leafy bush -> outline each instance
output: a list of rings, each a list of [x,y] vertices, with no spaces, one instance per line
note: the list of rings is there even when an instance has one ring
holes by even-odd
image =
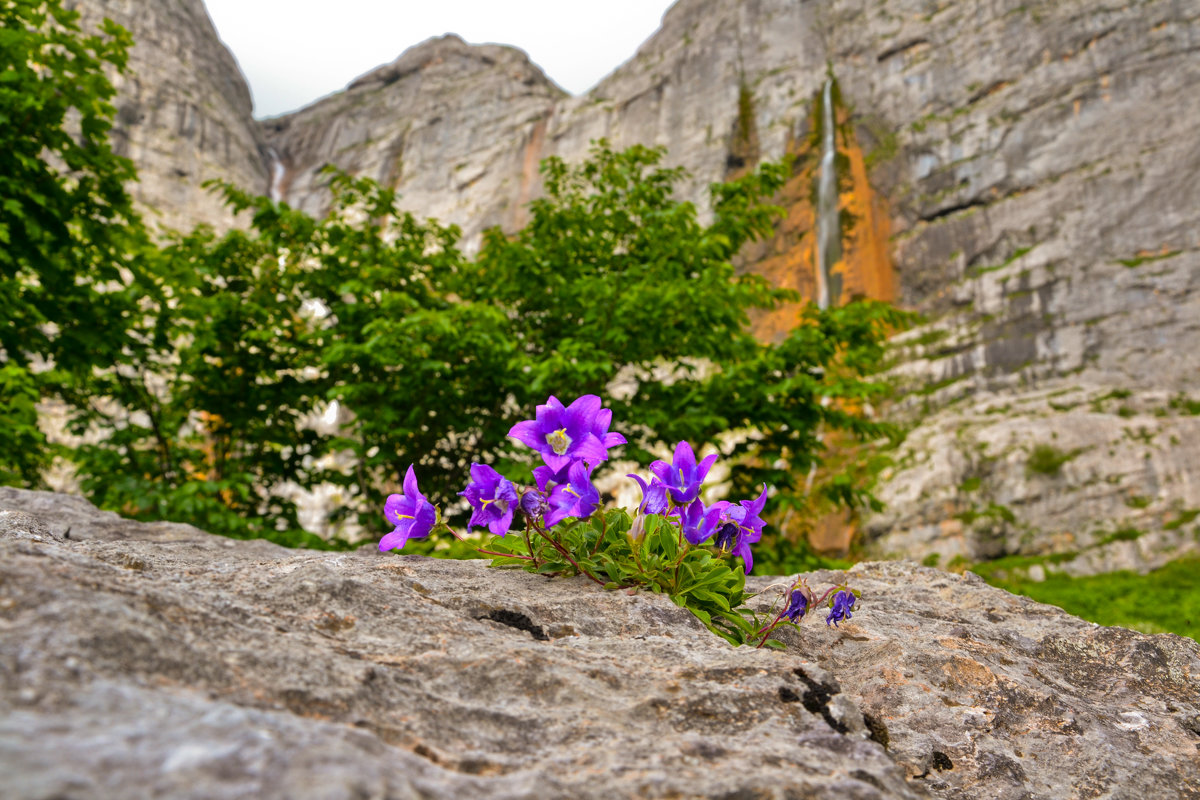
[[[136,176],[131,163],[115,154],[108,143],[114,90],[103,69],[123,70],[131,42],[126,31],[106,20],[99,36],[82,36],[76,11],[65,9],[61,0],[13,0],[0,5],[0,265],[0,351],[6,412],[0,415],[0,481],[39,486],[38,470],[51,458],[45,439],[30,420],[29,397],[56,396],[83,403],[79,390],[94,369],[119,362],[128,343],[124,334],[134,299],[121,291],[138,262],[131,257],[144,235],[123,185]]]
[[[1031,451],[1026,463],[1026,472],[1028,476],[1036,475],[1055,476],[1059,474],[1063,465],[1078,455],[1078,451],[1067,452],[1048,444],[1038,444]]]

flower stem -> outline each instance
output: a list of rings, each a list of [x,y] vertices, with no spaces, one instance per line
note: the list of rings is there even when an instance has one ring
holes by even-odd
[[[594,582],[601,586],[606,585],[600,580],[582,567],[571,555],[567,549],[558,542],[552,538],[544,531],[539,528],[535,528],[535,532],[544,538],[581,574],[585,575]]]
[[[758,631],[753,635],[757,637],[761,632],[762,638],[756,649],[763,647],[771,632],[780,622],[787,610],[786,604],[775,619],[768,625]]]
[[[590,556],[595,556],[599,549],[606,535],[607,525],[606,516],[602,510],[600,513],[601,529],[596,542],[590,553]]]
[[[535,560],[531,557],[513,553],[501,553],[496,551],[492,551],[477,547],[476,552],[487,555],[531,561]]]

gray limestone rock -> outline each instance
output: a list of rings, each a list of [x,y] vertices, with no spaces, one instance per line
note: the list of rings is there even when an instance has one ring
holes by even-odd
[[[65,5],[78,7],[84,30],[96,30],[102,18],[109,18],[129,30],[134,40],[126,74],[112,76],[118,94],[112,138],[114,151],[135,161],[140,179],[128,188],[152,225],[186,231],[203,222],[224,230],[234,222],[220,197],[202,187],[206,180],[225,180],[254,193],[267,193],[268,181],[261,136],[252,117],[251,95],[234,57],[221,42],[201,0],[76,0]]]
[[[836,798],[1199,797],[1200,649],[1192,640],[1102,628],[966,578],[905,564],[861,564],[848,577],[864,592],[861,609],[837,630],[811,618],[783,652],[731,648],[662,596],[604,591],[582,579],[560,579],[365,549],[350,553],[290,551],[268,543],[226,540],[185,525],[131,523],[61,495],[0,488],[0,768],[7,798],[88,797]]]

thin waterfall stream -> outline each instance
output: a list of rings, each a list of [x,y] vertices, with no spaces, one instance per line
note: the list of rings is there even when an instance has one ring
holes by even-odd
[[[833,77],[829,77],[823,86],[823,119],[822,154],[819,171],[817,213],[817,256],[816,271],[818,308],[827,309],[833,300],[831,288],[831,268],[840,255],[840,231],[838,213],[838,193],[835,161],[836,157],[836,145],[832,97]]]

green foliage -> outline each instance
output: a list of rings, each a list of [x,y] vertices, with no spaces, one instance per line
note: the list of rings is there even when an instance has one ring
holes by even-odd
[[[124,331],[134,307],[125,287],[136,264],[130,253],[143,234],[123,184],[135,176],[131,163],[113,153],[108,141],[114,90],[103,69],[124,70],[130,39],[126,31],[106,20],[100,36],[82,36],[76,11],[65,9],[61,0],[12,0],[0,6],[0,310],[0,363],[7,364],[4,383],[13,392],[11,413],[0,415],[0,443],[26,449],[5,453],[4,479],[38,486],[37,470],[51,457],[44,439],[29,422],[28,392],[78,399],[77,388],[88,380],[94,367],[115,364],[127,343]]]
[[[1173,632],[1200,641],[1200,591],[1194,579],[1200,567],[1200,559],[1190,558],[1175,561],[1145,575],[1124,571],[1080,578],[1050,573],[1042,583],[1022,579],[1003,580],[987,577],[990,583],[1010,591],[1028,596],[1040,602],[1056,605],[1073,614],[1103,625],[1117,625],[1151,633]]]
[[[609,394],[608,386],[624,375],[636,388],[608,403],[621,417],[638,421],[625,454],[648,461],[653,448],[683,439],[709,440],[730,429],[754,430],[725,452],[742,463],[733,491],[745,496],[764,481],[786,492],[821,450],[816,425],[868,439],[890,431],[861,411],[887,388],[860,378],[882,361],[884,331],[905,318],[881,304],[861,303],[824,312],[809,307],[796,331],[779,346],[761,345],[747,330],[747,311],[795,297],[752,275],[736,276],[730,260],[743,243],[768,231],[778,210],[762,202],[786,177],[784,165],[769,165],[733,184],[714,187],[715,221],[702,227],[692,206],[671,199],[683,171],[658,167],[663,151],[636,147],[619,154],[600,143],[588,162],[573,168],[554,158],[545,163],[546,196],[532,203],[530,224],[514,238],[490,230],[475,262],[457,250],[458,232],[397,211],[394,194],[370,181],[333,175],[336,211],[318,223],[291,209],[225,188],[233,208],[253,211],[252,230],[217,238],[201,230],[165,249],[156,269],[156,315],[144,338],[158,343],[152,362],[173,365],[166,392],[116,386],[108,393],[145,416],[98,448],[125,447],[121,459],[87,471],[98,481],[113,469],[180,486],[196,474],[262,487],[289,480],[305,487],[323,480],[341,485],[363,524],[376,525],[380,506],[411,462],[417,464],[430,497],[449,508],[473,462],[530,467],[529,459],[513,454],[506,432],[546,395]],[[291,529],[296,521],[289,504],[261,492],[231,497],[212,487],[242,517],[257,508],[269,529]],[[299,424],[307,408],[335,399],[355,414],[338,436],[321,438]],[[821,489],[842,503],[865,501],[862,489],[836,474]],[[156,495],[133,484],[110,504]],[[303,302],[319,302],[328,313],[318,319],[297,313]],[[319,469],[330,453],[342,453],[342,469]]]
[[[1200,400],[1195,400],[1182,393],[1170,398],[1169,405],[1171,409],[1184,414],[1193,416],[1200,415]]]
[[[39,393],[34,377],[22,366],[12,363],[0,364],[0,485],[17,485],[37,488],[42,484],[41,471],[48,466],[49,456],[44,435],[38,425],[37,405]]]
[[[1036,475],[1055,476],[1059,474],[1063,465],[1077,456],[1079,451],[1064,451],[1052,445],[1044,444],[1037,444],[1030,453],[1026,463],[1026,475],[1031,476]]]
[[[965,525],[970,525],[980,519],[994,521],[998,520],[1011,524],[1016,523],[1016,517],[1013,511],[1006,506],[990,501],[984,509],[973,507],[956,515]]]
[[[754,548],[756,574],[769,575],[786,575],[823,570],[846,570],[852,565],[851,561],[823,556],[815,552],[805,537],[793,540],[773,531],[764,531],[763,538]]]
[[[753,596],[745,590],[745,577],[741,564],[732,556],[710,546],[689,544],[680,531],[677,517],[648,515],[632,518],[622,509],[596,513],[587,519],[564,521],[547,532],[534,523],[527,526],[523,539],[515,530],[504,537],[493,537],[481,552],[493,556],[493,566],[508,566],[548,575],[585,575],[607,589],[640,589],[669,595],[676,604],[691,611],[708,629],[734,645],[783,646],[767,637],[778,624],[793,624],[779,617],[775,608],[765,613],[752,611],[745,603]],[[831,589],[821,598],[822,602],[835,590]],[[781,598],[786,606],[788,592]]]
[[[1118,259],[1118,262],[1127,268],[1134,269],[1146,263],[1167,259],[1178,255],[1180,251],[1176,250],[1154,254],[1138,255],[1129,259]]]
[[[1164,524],[1164,530],[1177,530],[1185,525],[1190,523],[1200,515],[1200,509],[1182,509],[1176,518]]]

